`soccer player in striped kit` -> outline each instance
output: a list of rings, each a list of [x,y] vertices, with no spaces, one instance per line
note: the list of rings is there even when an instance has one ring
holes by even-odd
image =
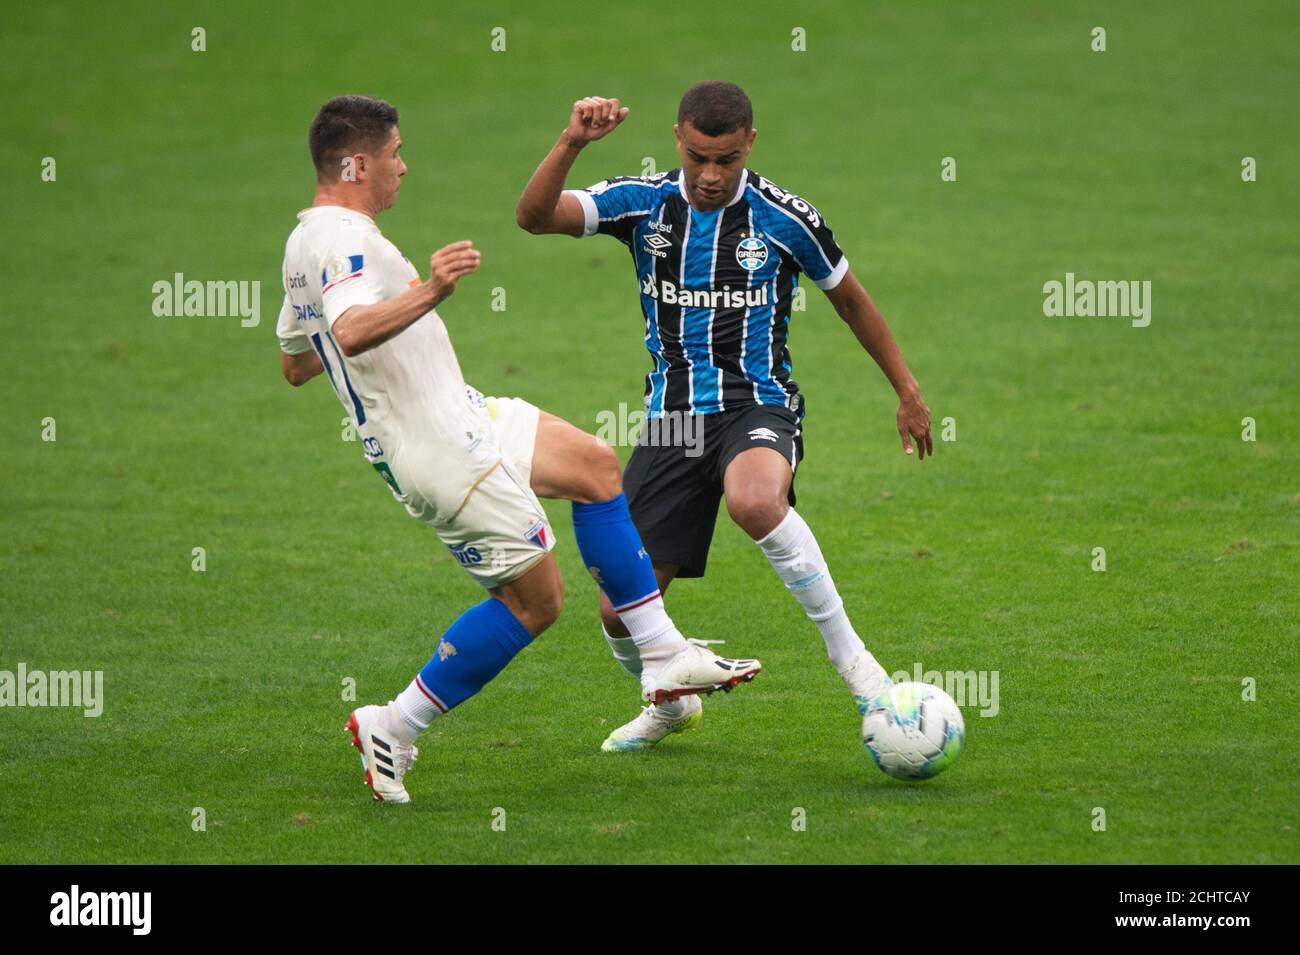
[[[517,223],[532,234],[610,235],[628,247],[635,267],[652,366],[644,388],[648,430],[656,421],[688,414],[696,427],[691,442],[670,440],[661,425],[653,443],[639,442],[626,468],[624,484],[633,517],[651,557],[662,590],[676,577],[703,577],[719,501],[758,546],[823,636],[828,654],[861,711],[890,681],[851,625],[813,532],[795,509],[794,475],[802,455],[803,396],[792,376],[787,340],[793,294],[801,272],[822,290],[900,396],[896,421],[904,452],[922,458],[933,451],[930,412],[888,326],[855,276],[822,215],[813,205],[745,167],[756,136],[749,97],[734,83],[702,82],[685,92],[674,129],[682,167],[653,176],[610,178],[586,189],[565,190],[565,179],[580,150],[619,126],[629,113],[616,99],[589,97],[575,102],[567,127],[529,181],[517,205]],[[605,750],[647,749],[686,721],[698,721],[701,703],[694,698],[652,705],[606,740]],[[642,666],[635,646],[607,601],[601,600],[604,633],[616,659],[634,674]]]
[[[564,587],[552,553],[555,537],[537,497],[570,499],[578,548],[647,664],[641,671],[645,698],[666,701],[748,682],[761,668],[755,660],[727,660],[685,639],[666,612],[655,574],[628,513],[615,452],[589,434],[519,398],[488,397],[465,383],[445,325],[436,309],[479,264],[481,255],[465,240],[433,253],[427,281],[375,225],[374,218],[394,204],[405,171],[396,109],[370,97],[344,96],[324,104],[311,124],[309,143],[316,172],[316,194],[287,240],[283,268],[285,299],[277,324],[283,376],[296,387],[321,374],[326,377],[360,435],[364,457],[411,516],[430,525],[467,573],[487,590],[487,598],[464,612],[442,635],[429,661],[391,701],[355,709],[347,723],[375,800],[409,802],[404,776],[418,753],[413,741],[436,719],[473,696],[558,617]]]

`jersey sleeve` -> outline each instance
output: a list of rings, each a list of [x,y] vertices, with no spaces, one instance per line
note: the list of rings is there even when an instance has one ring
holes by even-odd
[[[311,351],[312,347],[308,333],[301,325],[293,308],[290,298],[286,292],[284,301],[278,317],[276,328],[280,350],[288,355],[296,355]]]
[[[771,211],[769,226],[775,233],[774,237],[791,255],[801,271],[808,275],[820,290],[828,291],[836,287],[848,271],[848,262],[833,233],[817,209],[799,196],[782,190],[765,180],[761,180],[759,189]]]
[[[664,177],[660,175],[656,177],[616,177],[604,180],[582,190],[568,190],[579,202],[583,209],[585,218],[583,235],[588,236],[600,233],[614,236],[626,244],[630,242],[637,223],[653,211],[658,197],[658,184]]]
[[[340,233],[323,259],[319,277],[321,284],[321,299],[326,320],[331,327],[340,316],[353,306],[376,304],[383,300],[382,287],[378,278],[379,256],[382,252],[366,233],[360,230],[346,229]]]

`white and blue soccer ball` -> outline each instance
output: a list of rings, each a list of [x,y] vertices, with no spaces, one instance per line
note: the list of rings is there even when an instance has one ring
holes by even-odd
[[[964,721],[956,702],[941,688],[930,684],[915,682],[895,683],[871,702],[863,718],[863,743],[882,772],[896,778],[914,780],[931,778],[950,766],[960,753],[964,742]]]

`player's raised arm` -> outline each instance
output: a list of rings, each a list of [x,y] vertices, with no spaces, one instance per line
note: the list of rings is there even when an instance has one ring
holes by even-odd
[[[897,393],[900,401],[896,421],[905,454],[912,454],[914,439],[919,460],[933,453],[930,411],[921,397],[919,385],[907,365],[886,322],[851,269],[847,269],[841,281],[825,293],[839,314],[884,373]]]
[[[332,330],[341,350],[349,357],[360,354],[388,340],[405,329],[453,293],[458,279],[475,271],[481,260],[480,253],[472,247],[472,242],[466,240],[446,246],[434,253],[430,261],[430,279],[414,285],[401,295],[377,303],[352,305],[334,322]]]
[[[585,214],[577,199],[563,193],[566,177],[578,154],[587,144],[605,136],[624,121],[630,109],[621,107],[617,98],[587,97],[574,103],[568,126],[529,180],[517,204],[516,219],[520,227],[533,234],[567,234],[575,237],[584,234]]]

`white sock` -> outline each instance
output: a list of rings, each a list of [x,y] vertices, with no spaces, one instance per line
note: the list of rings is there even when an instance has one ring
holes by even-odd
[[[654,711],[664,718],[672,720],[679,718],[685,714],[687,705],[687,698],[683,697],[675,701],[670,701],[659,704],[652,704]]]
[[[433,719],[442,714],[419,686],[417,680],[412,680],[408,687],[399,694],[396,699],[389,704],[390,728],[408,746],[419,734],[428,729]]]
[[[610,634],[602,622],[602,631],[614,657],[622,667],[634,677],[639,679],[642,669],[642,663],[639,651],[632,637],[615,637]]]
[[[790,591],[822,634],[831,663],[839,670],[846,666],[865,650],[865,646],[848,619],[819,546],[806,522],[792,507],[778,526],[757,543]]]
[[[640,659],[641,669],[639,676],[644,692],[648,694],[653,686],[655,676],[670,659],[689,645],[666,612],[663,600],[660,596],[635,608],[618,612],[620,620],[628,630]]]
[[[602,631],[613,655],[620,665],[639,681],[643,667],[640,651],[631,636],[622,638],[612,636],[602,623]],[[661,704],[654,704],[656,712],[668,719],[675,719],[684,715],[686,704],[685,699]]]

